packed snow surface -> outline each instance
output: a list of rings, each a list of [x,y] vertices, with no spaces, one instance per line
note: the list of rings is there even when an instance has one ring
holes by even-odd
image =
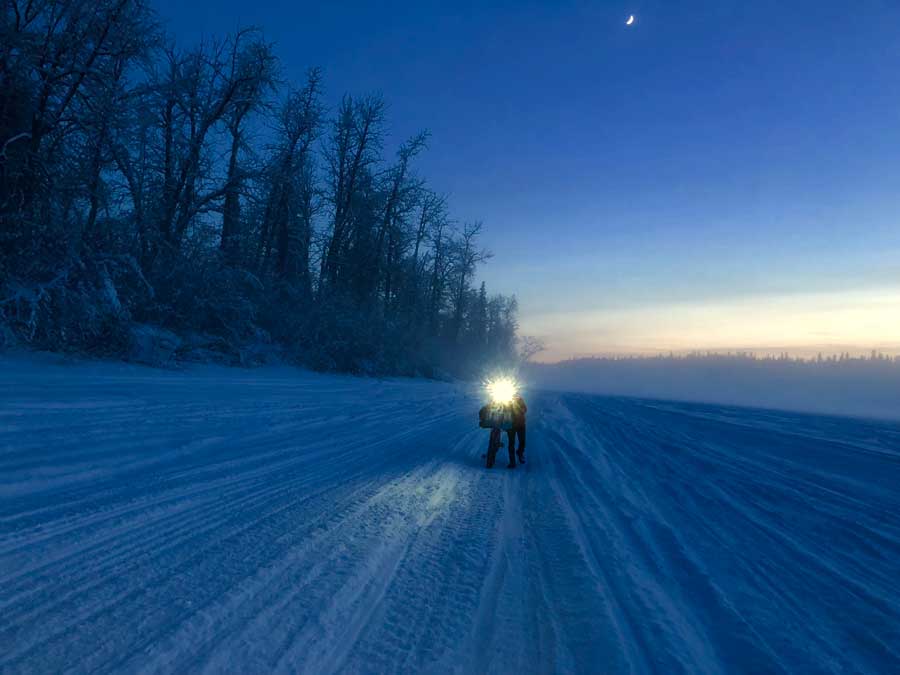
[[[529,407],[528,463],[514,471],[481,466],[487,433],[477,428],[478,392],[457,385],[313,375],[291,370],[244,371],[210,368],[170,372],[109,365],[0,360],[0,672],[116,671],[351,672],[900,672],[900,425],[709,406],[525,391]]]

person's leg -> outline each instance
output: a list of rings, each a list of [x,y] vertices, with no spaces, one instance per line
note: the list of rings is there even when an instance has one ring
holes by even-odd
[[[491,468],[494,464],[495,458],[500,446],[501,430],[497,428],[491,430],[489,437],[489,442],[488,451],[486,457],[486,464],[487,468]]]
[[[507,434],[508,438],[508,444],[509,466],[511,468],[516,466],[515,443],[515,430],[508,430]]]
[[[517,430],[518,440],[518,444],[517,453],[520,464],[525,462],[524,455],[526,444],[526,429],[527,428],[523,427]]]

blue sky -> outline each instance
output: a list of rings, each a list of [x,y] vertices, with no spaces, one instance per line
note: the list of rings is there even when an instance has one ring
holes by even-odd
[[[382,92],[390,106],[391,130],[397,140],[425,127],[432,132],[430,150],[417,167],[436,189],[449,193],[456,218],[485,221],[485,244],[496,256],[482,274],[493,289],[519,295],[522,330],[546,338],[549,359],[583,354],[697,348],[808,349],[900,347],[900,3],[877,0],[846,2],[695,1],[417,2],[164,2],[156,4],[181,42],[255,23],[275,42],[288,78],[300,80],[308,65],[323,66],[330,104],[344,92]],[[623,22],[632,12],[638,19],[630,29]]]

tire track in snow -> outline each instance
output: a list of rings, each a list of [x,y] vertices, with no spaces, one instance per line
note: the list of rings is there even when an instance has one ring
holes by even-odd
[[[133,603],[135,598],[147,594],[145,589],[136,596],[126,583],[117,600],[103,597],[109,594],[109,578],[136,578],[149,587],[153,586],[152,579],[134,569],[127,568],[102,570],[102,565],[121,564],[133,566],[133,562],[151,556],[143,566],[148,569],[160,566],[160,554],[172,553],[172,562],[177,564],[181,551],[195,547],[194,541],[202,542],[205,535],[213,536],[216,541],[228,540],[260,526],[261,518],[277,515],[283,502],[291,503],[290,495],[300,493],[316,484],[323,485],[321,492],[335,494],[329,472],[336,478],[346,471],[345,459],[353,457],[360,476],[375,476],[376,484],[379,467],[410,454],[404,449],[399,453],[390,450],[366,460],[354,446],[359,442],[348,444],[338,452],[331,452],[329,459],[333,459],[337,468],[333,471],[310,476],[308,480],[272,481],[279,474],[291,469],[290,463],[273,467],[269,464],[253,484],[247,481],[253,476],[229,470],[227,482],[236,488],[230,494],[219,485],[201,482],[202,492],[217,495],[205,505],[197,503],[196,495],[177,494],[175,499],[184,499],[186,513],[157,522],[147,522],[146,515],[133,526],[126,523],[123,529],[111,531],[106,522],[96,529],[103,535],[99,542],[67,554],[48,565],[45,560],[43,575],[58,573],[60,560],[70,565],[71,569],[83,571],[83,578],[70,578],[70,588],[92,602],[81,615],[61,612],[62,602],[72,603],[76,598],[70,595],[46,595],[45,610],[54,613],[48,616],[57,622],[64,621],[56,636],[65,640],[70,627],[100,620],[120,603]],[[398,401],[395,417],[401,429],[391,437],[374,440],[367,449],[379,453],[378,445],[405,445],[418,434],[430,432],[429,426],[419,424],[417,429],[404,423],[404,401]],[[254,512],[258,516],[238,529],[225,530],[223,526],[232,522],[228,514],[236,511]],[[27,598],[18,597],[29,605],[31,615],[6,612],[5,619],[13,623],[27,623],[27,619],[38,620],[33,611],[41,609]],[[431,415],[431,424],[444,427],[451,416],[447,414]],[[28,650],[27,641],[16,640],[16,652],[6,652],[7,659]],[[15,578],[33,579],[36,570],[17,568]],[[50,623],[43,626],[43,642],[38,644],[46,647],[46,637],[54,634]],[[163,574],[157,574],[157,579],[165,582],[165,573],[173,571],[163,564]],[[368,414],[359,424],[363,432],[370,423]],[[340,449],[340,434],[334,434],[337,438],[336,448]],[[58,533],[65,540],[71,531]],[[356,484],[354,494],[362,492]],[[178,538],[183,531],[185,539]],[[261,440],[273,440],[264,436]]]

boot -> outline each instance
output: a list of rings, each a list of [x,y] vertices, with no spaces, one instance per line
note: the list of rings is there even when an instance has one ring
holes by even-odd
[[[521,465],[525,463],[524,451],[518,451],[517,453],[518,461]]]

